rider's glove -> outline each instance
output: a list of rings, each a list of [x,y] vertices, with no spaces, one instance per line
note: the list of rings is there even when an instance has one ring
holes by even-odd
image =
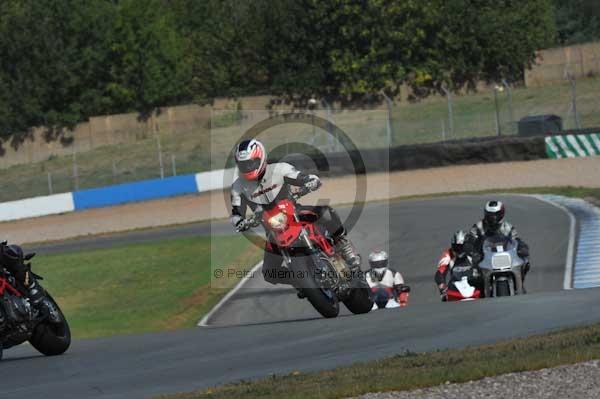
[[[319,178],[315,175],[309,175],[306,182],[304,184],[305,188],[312,192],[312,191],[316,191],[322,184]]]
[[[245,219],[241,219],[236,223],[235,228],[236,232],[241,233],[239,232],[243,232],[249,229],[250,227],[250,223]]]

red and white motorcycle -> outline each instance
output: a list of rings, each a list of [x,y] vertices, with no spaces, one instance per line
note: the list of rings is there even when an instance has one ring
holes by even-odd
[[[450,271],[450,280],[445,294],[442,298],[443,301],[449,301],[447,302],[474,300],[482,297],[482,293],[479,287],[481,279],[481,273],[478,268],[474,267],[472,262],[472,258],[467,256],[462,259],[459,259],[452,267]]]

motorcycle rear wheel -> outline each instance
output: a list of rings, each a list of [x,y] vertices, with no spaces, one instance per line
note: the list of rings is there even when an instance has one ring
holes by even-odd
[[[350,296],[346,299],[344,301],[345,306],[354,314],[362,314],[370,312],[372,310],[374,302],[371,298],[370,291],[368,288],[353,288],[351,291]],[[385,307],[385,304],[382,306]]]
[[[70,328],[67,321],[58,305],[51,296],[47,294],[48,299],[53,302],[54,306],[58,309],[61,321],[58,323],[53,323],[46,321],[36,326],[32,336],[29,341],[33,347],[46,356],[54,356],[63,354],[69,348],[71,341],[71,335]]]
[[[499,297],[510,296],[510,290],[509,281],[505,280],[500,281],[496,282],[496,296]]]

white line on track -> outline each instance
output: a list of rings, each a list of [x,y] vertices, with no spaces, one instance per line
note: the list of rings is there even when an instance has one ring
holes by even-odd
[[[564,206],[554,202],[540,195],[527,195],[529,196],[560,209],[567,214],[570,220],[569,240],[567,250],[565,271],[563,283],[563,289],[568,290],[573,289],[573,266],[575,255],[576,220],[576,219],[572,212]]]
[[[254,274],[262,265],[262,260],[252,268],[250,272],[245,275],[237,284],[234,288],[227,293],[204,317],[198,322],[197,326],[202,327],[207,327],[210,319],[233,295],[247,283]]]

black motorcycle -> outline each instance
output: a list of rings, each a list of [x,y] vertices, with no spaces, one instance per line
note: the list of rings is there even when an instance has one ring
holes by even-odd
[[[45,300],[52,306],[32,306],[24,290],[20,288],[15,279],[6,269],[0,267],[0,359],[2,359],[3,350],[19,345],[27,341],[38,351],[47,356],[61,355],[69,348],[71,341],[71,335],[68,323],[59,307],[47,291]],[[23,256],[24,261],[28,261],[36,254],[32,253]],[[41,277],[30,272],[37,279],[41,281]]]

